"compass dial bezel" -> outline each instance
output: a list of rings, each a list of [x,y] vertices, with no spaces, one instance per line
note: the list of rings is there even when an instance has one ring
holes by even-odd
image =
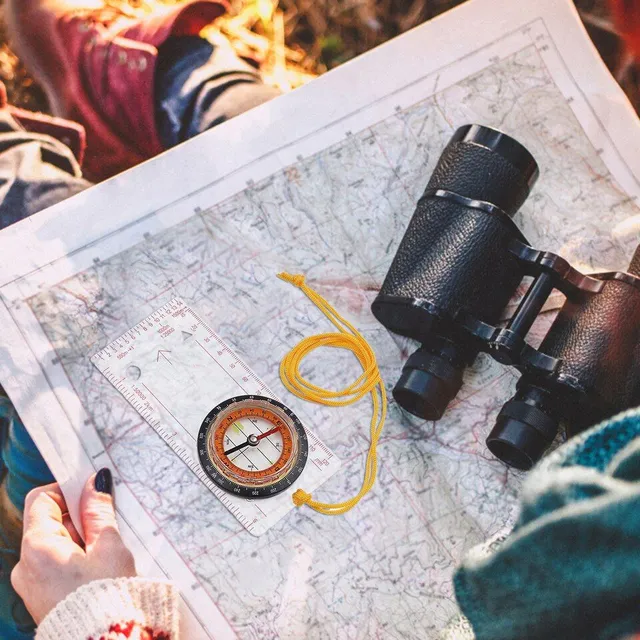
[[[293,411],[280,402],[269,397],[257,395],[244,395],[231,398],[219,404],[206,416],[200,428],[197,441],[199,460],[206,475],[220,488],[233,495],[248,498],[264,498],[276,495],[289,488],[299,477],[304,469],[308,456],[308,439],[303,425]],[[281,454],[277,461],[266,469],[253,472],[236,466],[224,452],[224,438],[227,430],[238,418],[256,417],[280,428],[283,442]]]

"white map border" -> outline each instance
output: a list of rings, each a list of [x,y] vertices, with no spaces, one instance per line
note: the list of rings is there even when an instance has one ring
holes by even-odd
[[[159,175],[171,176],[173,163],[179,161],[184,148],[172,152],[0,233],[0,251],[13,257],[0,268],[4,309],[0,309],[0,320],[6,328],[0,346],[12,351],[2,359],[3,381],[41,447],[58,453],[58,460],[48,460],[61,482],[69,487],[78,479],[67,476],[63,462],[72,453],[78,457],[78,467],[101,466],[100,457],[90,465],[85,455],[102,447],[96,433],[82,425],[84,413],[54,362],[38,363],[38,356],[51,348],[27,306],[20,302],[34,293],[90,266],[97,255],[106,258],[142,241],[146,233],[154,234],[190,217],[197,207],[221,200],[245,187],[248,174],[256,181],[295,161],[299,155],[307,156],[342,140],[350,130],[360,130],[391,115],[396,107],[405,108],[493,63],[494,55],[502,57],[517,49],[522,37],[547,39],[538,17],[543,14],[552,39],[536,42],[557,85],[562,88],[580,122],[618,182],[633,196],[638,197],[640,187],[628,165],[638,167],[640,150],[637,127],[627,127],[632,116],[626,99],[614,88],[604,67],[584,69],[570,61],[592,53],[586,40],[561,31],[574,10],[563,2],[518,3],[476,0],[450,15],[428,24],[292,94],[189,142],[189,157],[203,159],[197,166],[159,183],[154,179]],[[156,564],[153,573],[169,575],[183,587],[193,583],[193,574],[172,557],[160,533],[147,526],[139,516],[139,505],[133,496],[119,491],[119,513],[136,513],[136,536],[125,520],[125,535],[140,560],[160,554],[147,552],[142,542],[157,538],[166,570]],[[60,425],[56,446],[50,441],[39,402],[30,400],[48,392],[55,387],[59,405],[47,404],[47,419]],[[208,597],[201,598],[197,591],[188,595],[192,611],[206,610],[210,624],[216,617]],[[88,229],[76,223],[79,212],[88,208],[96,210],[90,245],[84,244]],[[63,436],[64,429],[80,429],[89,449],[73,449]],[[221,618],[216,620],[216,637],[233,637],[232,628]],[[304,109],[310,122],[332,123],[314,130],[297,117],[291,116]],[[212,149],[224,147],[236,143],[236,155],[212,156]],[[399,64],[408,59],[429,72],[418,78],[410,65]],[[206,167],[225,178],[207,185]],[[349,77],[357,64],[361,86],[354,89]],[[584,94],[568,69],[577,69]],[[274,137],[281,144],[275,154],[280,166],[274,166]],[[189,194],[182,203],[175,200],[179,193]],[[504,36],[513,23],[521,26]],[[382,62],[385,69],[384,78],[378,71]]]

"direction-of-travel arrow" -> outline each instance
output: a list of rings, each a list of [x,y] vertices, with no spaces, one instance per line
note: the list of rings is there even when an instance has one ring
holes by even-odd
[[[169,350],[158,350],[157,358],[157,362],[159,362],[160,358],[161,357],[162,357],[170,364],[172,364],[170,360],[168,358],[166,354],[171,353],[171,351]]]

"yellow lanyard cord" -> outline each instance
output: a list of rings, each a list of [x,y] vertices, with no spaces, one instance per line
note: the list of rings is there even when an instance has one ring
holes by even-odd
[[[305,276],[280,273],[279,278],[296,286],[316,305],[338,330],[338,332],[319,334],[305,338],[286,355],[280,364],[280,376],[285,387],[296,396],[309,401],[329,406],[345,406],[360,400],[366,393],[371,393],[373,408],[370,431],[370,447],[367,455],[363,483],[357,495],[350,499],[340,503],[332,504],[315,501],[310,494],[299,488],[293,495],[294,504],[298,507],[305,504],[320,513],[327,515],[340,515],[352,509],[371,489],[375,482],[377,470],[377,444],[386,419],[387,405],[386,391],[377,364],[374,352],[360,332],[337,312],[322,296],[305,284]],[[359,361],[364,372],[351,384],[339,391],[327,390],[308,381],[299,373],[302,360],[314,350],[320,347],[343,348],[352,351]]]

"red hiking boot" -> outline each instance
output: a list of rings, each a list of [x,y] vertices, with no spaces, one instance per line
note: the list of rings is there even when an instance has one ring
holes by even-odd
[[[54,115],[78,122],[86,128],[87,146],[83,166],[84,175],[95,182],[110,177],[163,151],[155,121],[154,86],[158,49],[170,36],[198,35],[201,30],[226,11],[226,0],[193,0],[149,13],[133,12],[124,4],[100,0],[5,0],[5,13],[8,29],[15,50],[35,78],[44,88]]]

